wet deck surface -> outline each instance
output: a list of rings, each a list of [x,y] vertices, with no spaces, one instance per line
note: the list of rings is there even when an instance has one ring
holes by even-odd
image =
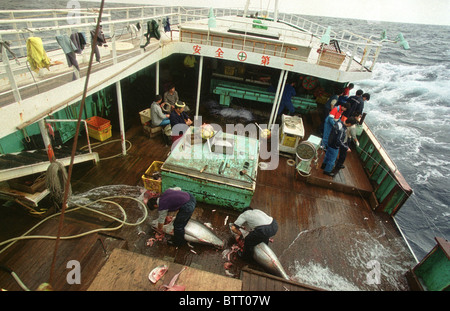
[[[363,195],[345,193],[312,184],[299,179],[294,168],[288,165],[286,158],[281,157],[276,171],[258,171],[256,189],[251,205],[268,213],[278,221],[279,229],[270,246],[278,256],[287,273],[295,281],[328,290],[406,290],[407,284],[403,273],[415,264],[392,220],[386,215],[374,213]],[[210,272],[227,277],[242,278],[241,269],[246,266],[256,270],[263,271],[254,263],[232,258],[233,265],[227,273],[222,265],[229,259],[223,257],[222,251],[211,247],[193,244],[193,250],[187,246],[175,248],[157,240],[151,247],[147,245],[148,238],[155,237],[149,222],[156,217],[156,211],[150,211],[147,221],[138,226],[127,226],[104,235],[94,235],[75,240],[61,241],[57,255],[56,276],[53,286],[59,290],[87,290],[114,248],[125,248],[132,252]],[[140,196],[143,185],[141,176],[153,161],[164,161],[171,148],[163,145],[162,137],[148,138],[143,132],[137,115],[135,125],[127,131],[126,137],[133,144],[127,156],[102,161],[97,165],[90,163],[76,164],[72,177],[73,201],[88,196],[92,201],[110,195],[128,195],[136,198]],[[0,263],[14,270],[31,289],[48,280],[55,242],[51,240],[28,240],[19,242],[0,254]],[[227,225],[237,218],[239,212],[199,202],[192,217],[202,222],[209,222],[218,236],[226,242],[225,249],[229,249],[234,242]],[[0,209],[0,241],[19,235],[39,220],[28,215],[20,206],[5,202]],[[76,212],[66,215],[63,235],[105,226],[113,227],[118,224],[91,214]],[[80,260],[83,278],[82,285],[69,285],[66,280],[68,260]],[[137,222],[144,213],[136,202],[121,200],[127,212],[129,223]],[[368,185],[358,174],[350,174],[344,171],[334,178],[364,188]],[[57,217],[38,228],[36,234],[56,235]],[[97,150],[101,158],[120,153],[120,143],[107,145]],[[20,289],[11,276],[0,272],[0,287],[12,290]],[[369,274],[373,269],[372,261],[379,262],[380,284],[371,284]],[[346,167],[358,167],[357,157],[349,156],[346,161]],[[328,182],[332,179],[318,171],[314,175]],[[314,131],[309,124],[306,130],[306,137]],[[113,131],[113,140],[119,137],[118,131]]]

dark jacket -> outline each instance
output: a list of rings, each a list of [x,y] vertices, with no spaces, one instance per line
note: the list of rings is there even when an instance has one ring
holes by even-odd
[[[341,120],[339,120],[334,124],[328,139],[328,147],[335,148],[333,149],[338,149],[341,147],[347,149],[349,148],[347,144],[346,137],[346,127]]]
[[[175,110],[173,110],[170,115],[170,118],[169,116],[173,136],[178,136],[184,134],[185,131],[189,128],[186,123],[186,120],[189,119],[188,115],[184,112],[182,112],[179,116]],[[175,124],[176,126],[178,124],[182,124],[181,128],[175,128]],[[177,129],[181,130],[179,132],[175,132],[175,130],[179,130]]]

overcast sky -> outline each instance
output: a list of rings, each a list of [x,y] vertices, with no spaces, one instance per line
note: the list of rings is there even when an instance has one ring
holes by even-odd
[[[342,17],[356,18],[377,21],[387,21],[426,24],[450,25],[450,0],[339,0],[279,0],[279,12],[294,13],[308,15],[312,15]],[[114,2],[140,4],[187,6],[195,6],[219,8],[227,7],[238,8],[244,8],[246,0],[104,0],[108,2]],[[269,5],[269,10],[273,11],[275,0],[253,0],[249,3],[251,8],[261,8],[265,10]]]

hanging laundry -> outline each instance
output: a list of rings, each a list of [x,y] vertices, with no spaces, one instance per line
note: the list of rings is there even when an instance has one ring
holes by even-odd
[[[39,37],[29,37],[26,42],[27,52],[27,59],[30,65],[32,70],[38,73],[41,68],[47,68],[49,71],[50,63],[50,59],[48,58],[43,46],[42,39]]]
[[[96,61],[99,62],[100,62],[101,56],[100,58],[100,53],[98,47],[98,46],[102,46],[105,42],[106,44],[106,40],[102,31],[102,27],[100,24],[100,28],[97,37],[97,41],[94,52],[95,52]],[[93,45],[94,42],[95,34],[95,30],[91,30],[90,32],[91,36],[91,41]]]
[[[76,58],[75,52],[77,48],[67,35],[63,34],[65,35],[60,35],[56,36],[56,39],[58,43],[61,47],[66,56],[67,62],[69,67],[74,66],[79,72],[80,70],[77,59]]]
[[[164,28],[164,32],[168,32],[171,31],[169,19],[169,17],[165,18],[163,18],[162,23]]]
[[[79,40],[82,51],[83,50],[87,43],[86,37],[84,33],[82,32],[78,32]]]
[[[81,54],[83,50],[85,45],[82,45],[80,39],[79,33],[75,32],[70,35],[70,39],[76,48],[75,53],[80,54]]]
[[[150,40],[152,37],[157,39],[158,41],[160,38],[159,26],[156,20],[152,19],[152,20],[147,22],[147,32],[145,35],[145,36],[147,40],[145,44],[140,46],[141,48],[145,48],[150,42]]]
[[[131,24],[127,26],[127,30],[131,35],[135,34],[136,36],[137,38],[137,36],[139,32],[139,31],[136,26],[137,25]]]

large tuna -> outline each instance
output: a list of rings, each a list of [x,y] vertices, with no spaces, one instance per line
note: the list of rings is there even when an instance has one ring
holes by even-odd
[[[288,276],[275,253],[271,249],[266,243],[262,242],[255,246],[253,254],[253,259],[259,264],[268,272],[272,274],[283,278],[287,280],[290,280],[289,276]],[[248,235],[247,231],[241,228],[239,230],[242,232],[244,237]],[[231,222],[229,225],[230,229],[233,225]],[[236,234],[231,230],[232,234],[236,237]]]
[[[262,266],[266,270],[272,274],[279,276],[287,280],[290,280],[289,276],[288,276],[280,262],[275,254],[267,244],[263,242],[255,246],[253,256],[254,260]]]
[[[187,242],[198,243],[210,245],[220,248],[224,248],[224,241],[219,238],[213,231],[206,226],[199,222],[191,218],[185,227],[185,235],[184,237]],[[172,221],[162,227],[165,234],[173,235],[173,221],[175,220],[175,216]],[[157,221],[153,221],[152,226],[155,230],[157,227]]]

